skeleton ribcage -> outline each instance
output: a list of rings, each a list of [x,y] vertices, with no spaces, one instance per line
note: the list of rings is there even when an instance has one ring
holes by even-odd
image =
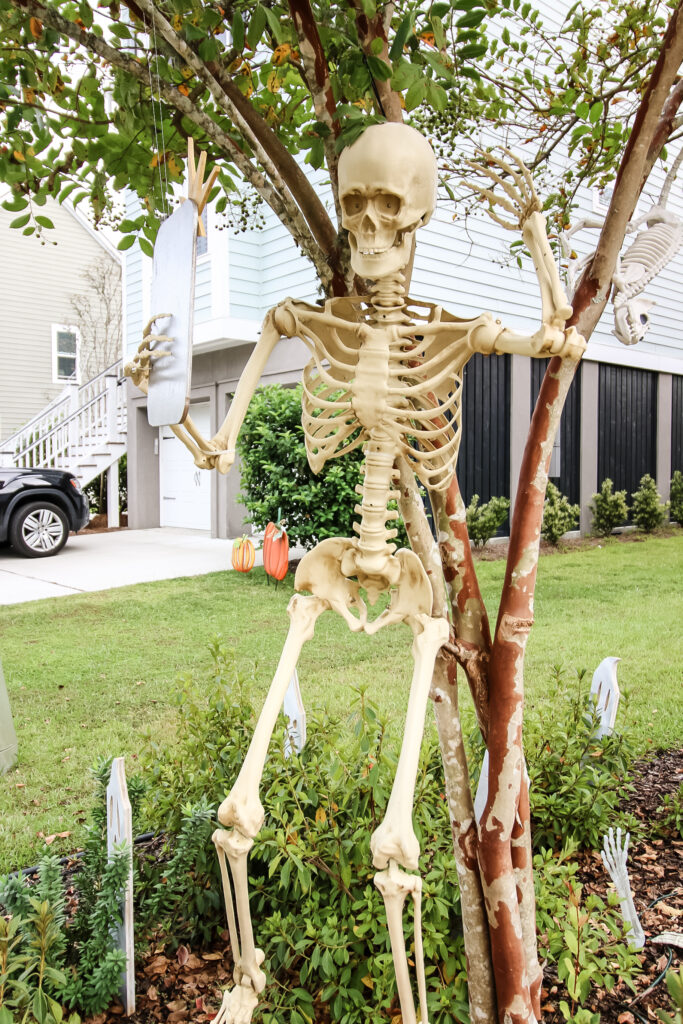
[[[663,268],[674,257],[680,246],[683,233],[683,226],[679,223],[656,223],[637,234],[634,241],[621,258],[622,267],[627,268],[634,264],[643,266],[644,272],[634,282],[626,285],[624,292],[627,299],[639,294],[645,287]]]
[[[325,342],[305,326],[300,335],[314,356],[303,374],[302,420],[309,462],[316,472],[329,460],[346,454],[376,435],[375,427],[393,440],[398,450],[408,459],[421,482],[431,489],[442,490],[447,487],[454,471],[460,441],[462,369],[469,354],[465,333],[454,331],[447,340],[444,333],[422,337],[418,334],[408,339],[392,339],[387,347],[385,375],[376,374],[377,354],[371,368],[353,324],[342,339],[338,330],[327,330]],[[369,383],[373,390],[373,424],[359,409],[359,396]]]

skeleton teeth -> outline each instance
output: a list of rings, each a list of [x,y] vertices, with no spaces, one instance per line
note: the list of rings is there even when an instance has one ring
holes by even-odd
[[[388,249],[375,249],[371,248],[369,249],[360,249],[361,255],[366,256],[371,255],[382,254],[388,251]]]

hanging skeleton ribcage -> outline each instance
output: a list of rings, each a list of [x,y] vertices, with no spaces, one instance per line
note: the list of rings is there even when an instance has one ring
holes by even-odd
[[[355,322],[341,328],[337,319],[335,325],[298,322],[298,333],[313,355],[303,374],[302,420],[309,462],[316,473],[326,461],[346,454],[369,440],[382,442],[407,458],[421,482],[430,489],[446,490],[454,471],[460,442],[462,370],[472,351],[467,341],[473,327],[482,321],[464,321],[461,330],[450,324],[440,332],[420,334],[420,324],[371,325]]]

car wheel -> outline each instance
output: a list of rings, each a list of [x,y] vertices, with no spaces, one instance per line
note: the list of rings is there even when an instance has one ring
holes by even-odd
[[[27,557],[44,557],[56,554],[64,545],[68,537],[69,529],[67,518],[64,512],[57,506],[48,502],[36,501],[23,506],[13,516],[10,527],[10,539],[13,547],[21,554]]]

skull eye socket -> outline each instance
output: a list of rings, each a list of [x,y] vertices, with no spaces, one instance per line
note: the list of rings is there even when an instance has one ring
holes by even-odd
[[[342,205],[346,216],[356,216],[364,211],[366,201],[363,196],[357,193],[352,193],[342,197]]]
[[[401,200],[399,196],[387,193],[383,193],[376,197],[375,202],[379,212],[385,215],[394,216],[398,213],[401,206]]]
[[[649,322],[649,318],[647,314],[640,314],[640,322],[643,326]]]

